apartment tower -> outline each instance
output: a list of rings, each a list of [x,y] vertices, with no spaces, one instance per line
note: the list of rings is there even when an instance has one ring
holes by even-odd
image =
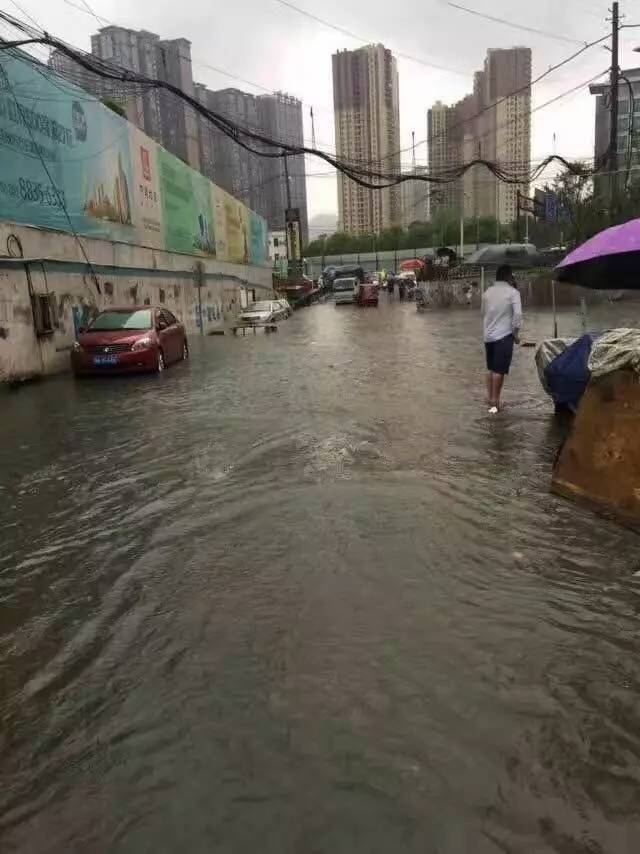
[[[195,97],[190,42],[185,39],[162,40],[155,34],[144,30],[140,31],[109,25],[91,36],[92,54],[119,67],[133,71],[154,79],[159,79],[172,84],[191,96]],[[132,87],[122,84],[121,90],[111,84],[109,96],[123,105],[130,121],[196,170],[200,168],[200,150],[198,136],[198,125],[195,111],[181,99],[172,93],[162,89],[152,89],[142,94],[132,94]]]
[[[476,120],[477,124],[474,136],[477,143],[477,155],[481,158],[505,164],[515,172],[529,173],[531,164],[531,94],[532,56],[530,48],[516,47],[511,49],[492,49],[488,51],[483,70],[476,75],[475,92],[478,110],[485,110]],[[517,214],[517,190],[527,196],[529,192],[528,181],[518,185],[502,183],[486,169],[477,170],[475,185],[479,209],[484,215],[496,217],[503,225],[515,221]]]
[[[496,161],[507,166],[511,171],[529,174],[531,161],[531,79],[532,65],[531,50],[522,46],[509,49],[489,49],[483,69],[474,75],[474,92],[450,107],[437,102],[428,112],[427,127],[430,172],[446,177],[455,173],[455,168],[477,159]],[[517,191],[529,195],[529,185],[525,180],[521,185],[507,184],[499,180],[485,166],[476,166],[451,183],[431,186],[431,210],[448,209],[466,217],[478,216],[497,217],[502,224],[511,224],[517,217]]]
[[[352,51],[340,51],[333,55],[333,75],[336,149],[338,158],[357,164],[371,164],[372,168],[391,173],[400,172],[400,140],[399,95],[397,63],[391,52],[378,43]],[[400,224],[401,218],[400,191],[395,187],[378,190],[364,188],[340,173],[338,179],[339,228],[351,234],[377,233],[391,226]]]

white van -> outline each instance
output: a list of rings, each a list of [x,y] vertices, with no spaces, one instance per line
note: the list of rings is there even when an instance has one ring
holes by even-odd
[[[346,303],[354,303],[356,300],[360,283],[358,279],[353,276],[348,278],[339,278],[334,280],[333,285],[334,299],[336,305]]]

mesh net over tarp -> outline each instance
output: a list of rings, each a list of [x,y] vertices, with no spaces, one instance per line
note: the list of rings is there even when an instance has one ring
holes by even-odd
[[[624,368],[631,369],[640,375],[640,329],[618,328],[602,334],[594,344],[591,353],[588,364],[592,377],[597,378]]]
[[[535,355],[535,359],[538,375],[542,386],[547,393],[551,394],[548,384],[546,374],[546,369],[556,357],[565,351],[576,339],[574,338],[555,338],[544,340],[539,346]]]

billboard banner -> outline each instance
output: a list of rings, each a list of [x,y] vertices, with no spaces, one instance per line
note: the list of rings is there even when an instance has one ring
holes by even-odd
[[[134,126],[87,93],[17,51],[5,50],[0,55],[0,219],[89,236],[241,263],[267,264],[265,221],[149,138]]]
[[[234,263],[243,264],[249,263],[250,253],[250,240],[248,214],[248,209],[229,194],[225,193],[224,205],[225,209],[227,251],[228,260]]]
[[[164,245],[167,250],[192,254],[200,254],[215,255],[215,243],[213,229],[213,217],[211,207],[211,195],[207,179],[197,173],[172,154],[159,147],[158,156],[164,230]]]
[[[266,221],[252,211],[249,211],[250,221],[250,245],[251,263],[256,264],[262,263],[262,260],[268,256],[268,235]]]
[[[228,194],[220,188],[215,185],[211,185],[211,196],[214,215],[214,229],[216,245],[216,253],[218,258],[228,260],[227,234],[226,213],[226,198]]]
[[[152,140],[132,125],[129,125],[129,142],[132,166],[133,183],[132,194],[132,221],[137,234],[137,240],[140,244],[159,249],[164,248],[164,232],[160,176],[157,153],[158,148]]]
[[[14,56],[4,56],[0,57],[0,140],[3,150],[0,166],[0,213],[2,218],[33,225],[70,231],[69,219],[77,231],[92,236],[131,240],[131,173],[127,123],[83,92],[61,81],[55,86],[46,75],[37,73],[33,66]]]

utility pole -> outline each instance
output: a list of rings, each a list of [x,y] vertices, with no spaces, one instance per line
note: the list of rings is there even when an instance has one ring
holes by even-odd
[[[293,222],[290,221],[291,199],[291,194],[288,165],[288,158],[285,154],[283,158],[284,164],[284,168],[286,191],[286,199],[287,207],[285,213],[285,227],[288,267],[287,272],[290,279],[294,262],[298,259],[292,256],[295,254],[293,236]]]
[[[610,186],[610,213],[615,210],[617,202],[617,174],[618,124],[618,93],[619,71],[619,3],[615,0],[612,5],[612,60],[610,76],[610,96],[611,100],[610,119],[611,123],[610,130],[609,155]],[[630,110],[634,105],[630,104]]]
[[[311,127],[312,135],[312,148],[316,149],[316,141],[315,132],[314,115],[313,108],[311,105],[310,110]]]
[[[287,209],[291,209],[292,206],[291,201],[291,194],[290,181],[288,167],[288,158],[286,154],[283,159],[284,161],[284,169],[285,175],[286,191]]]

